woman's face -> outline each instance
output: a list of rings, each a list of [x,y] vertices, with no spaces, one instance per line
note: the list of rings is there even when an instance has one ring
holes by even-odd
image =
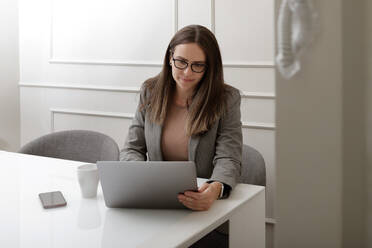
[[[206,57],[203,50],[195,43],[188,43],[186,44],[181,44],[176,46],[173,53],[173,57],[170,58],[170,62],[172,69],[172,76],[176,83],[177,89],[179,91],[182,93],[191,94],[204,75],[206,67]],[[193,71],[191,65],[193,65]],[[185,69],[179,69],[185,67]]]

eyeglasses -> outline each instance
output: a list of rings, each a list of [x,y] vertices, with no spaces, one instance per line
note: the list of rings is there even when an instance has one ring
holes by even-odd
[[[207,65],[203,63],[195,62],[197,63],[191,63],[191,70],[196,73],[201,73],[205,71],[207,67]],[[173,56],[172,58],[173,62],[176,68],[181,69],[179,70],[184,70],[189,66],[189,62],[186,61],[181,59],[175,59]]]

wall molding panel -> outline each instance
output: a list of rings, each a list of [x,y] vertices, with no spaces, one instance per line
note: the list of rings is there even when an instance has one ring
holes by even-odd
[[[82,110],[76,109],[55,108],[51,108],[50,110],[49,108],[50,114],[50,121],[51,119],[50,131],[53,132],[54,130],[54,115],[58,113],[62,114],[81,115],[89,116],[104,117],[130,119],[134,118],[134,114],[132,113],[127,113],[99,111]],[[275,125],[268,123],[243,122],[242,124],[242,128],[252,129],[271,130],[275,130]]]
[[[50,39],[49,43],[50,47],[49,52],[49,58],[48,62],[51,64],[63,64],[86,65],[92,65],[115,66],[127,66],[150,67],[162,67],[162,61],[156,62],[141,61],[137,61],[121,59],[116,60],[102,59],[95,60],[89,59],[83,59],[55,58],[53,51],[53,31],[54,27],[53,22],[53,5],[55,0],[51,0],[50,31]],[[238,68],[275,68],[275,64],[274,61],[246,61],[242,62],[226,62],[222,65],[225,67]],[[174,35],[178,30],[179,26],[178,22],[179,14],[178,12],[179,0],[173,0],[173,23]],[[211,16],[211,31],[215,33],[216,20],[215,19],[215,0],[210,0]]]
[[[105,117],[116,118],[126,119],[131,120],[134,118],[134,114],[130,113],[121,113],[111,112],[93,111],[85,110],[69,109],[65,109],[51,108],[50,110],[49,108],[50,114],[50,132],[54,132],[54,126],[55,122],[54,119],[54,115],[59,113],[60,114],[80,115],[85,116]]]
[[[132,60],[120,59],[116,60],[104,59],[83,59],[61,58],[56,58],[54,52],[54,36],[53,38],[54,30],[54,20],[53,22],[54,14],[54,5],[56,0],[52,0],[50,3],[50,28],[49,33],[50,31],[49,38],[49,58],[48,60],[49,64],[64,64],[87,65],[95,65],[118,66],[129,66],[152,67],[162,67],[162,61],[156,62],[152,62],[137,60]],[[173,8],[172,7],[173,31],[173,36],[178,30],[178,0],[172,0]]]
[[[141,88],[137,87],[130,87],[122,86],[124,87],[114,86],[101,86],[85,84],[73,84],[45,83],[28,83],[20,82],[18,87],[25,87],[46,88],[57,88],[61,89],[82,90],[103,91],[120,92],[135,93],[139,93]]]
[[[117,61],[109,60],[83,60],[63,59],[56,59],[52,58],[48,60],[50,64],[65,64],[86,65],[92,65],[113,66],[127,66],[148,67],[161,67],[163,63],[159,62],[152,62],[154,63],[143,61],[136,61],[116,60]]]
[[[266,224],[270,224],[275,225],[276,223],[276,219],[272,218],[266,218],[265,220]]]
[[[19,87],[25,87],[48,88],[56,88],[67,89],[84,90],[107,91],[117,92],[140,93],[140,87],[113,86],[103,86],[84,84],[74,84],[62,83],[64,84],[48,82],[40,83],[33,83],[19,82]],[[261,92],[255,92],[241,91],[241,98],[271,99],[275,99],[275,95],[271,93]]]
[[[234,4],[221,0],[210,0],[214,2],[214,16],[213,20],[215,29],[214,31],[220,44],[224,57],[225,63],[233,67],[250,67],[253,61],[263,61],[255,64],[261,64],[267,68],[275,68],[274,41],[274,32],[275,16],[274,11],[275,7],[273,1],[262,1],[254,2],[243,0],[235,0]]]
[[[210,0],[211,4],[211,30],[215,35],[215,0]]]
[[[162,67],[163,63],[161,62],[151,62],[141,61],[111,60],[82,60],[64,59],[60,59],[50,58],[49,61],[50,64],[66,64],[87,65],[91,65],[114,66],[126,66],[149,67]],[[240,63],[232,62],[228,62],[223,64],[224,67],[235,68],[275,68],[275,63],[268,61],[245,61],[247,62]]]
[[[224,67],[241,68],[275,68],[275,63],[274,63],[271,61],[247,61],[242,63],[240,62],[228,62],[223,64]]]
[[[254,92],[242,91],[241,93],[241,97],[244,98],[250,98],[267,99],[275,99],[275,95],[271,93],[259,92]]]
[[[94,116],[99,117],[106,117],[117,118],[130,119],[130,120],[134,117],[134,113],[116,113],[112,112],[90,111],[85,110],[67,109],[50,109],[51,119],[51,126],[50,131],[53,132],[54,130],[54,115],[57,113],[76,115]],[[267,123],[259,123],[247,122],[243,122],[242,124],[242,128],[252,129],[271,130],[275,130],[275,125]]]
[[[174,0],[173,3],[174,7],[173,5],[174,17],[173,15],[174,21],[173,19],[174,23],[174,34],[178,31],[179,25],[178,20],[179,16],[178,9],[179,3],[178,5],[179,0]]]
[[[270,123],[263,123],[247,122],[242,122],[242,128],[253,129],[270,130],[275,130],[275,125]]]

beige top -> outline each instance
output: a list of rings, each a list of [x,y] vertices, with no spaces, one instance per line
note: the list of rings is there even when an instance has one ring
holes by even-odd
[[[167,161],[188,161],[188,148],[189,138],[186,134],[185,125],[186,127],[187,111],[187,107],[182,107],[175,104],[171,104],[167,112],[167,115],[163,125],[161,144],[163,159]]]

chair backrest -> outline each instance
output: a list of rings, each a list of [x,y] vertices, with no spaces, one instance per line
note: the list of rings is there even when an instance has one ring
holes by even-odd
[[[265,186],[266,184],[266,173],[265,162],[261,154],[255,149],[247,145],[243,145],[242,153],[242,157],[241,176],[236,180],[240,183],[252,184],[257,185]]]
[[[266,186],[266,173],[265,162],[261,154],[255,149],[247,145],[243,145],[242,150],[242,157],[241,174],[239,178],[238,176],[237,182],[240,183],[251,184],[255,185]],[[227,235],[229,232],[229,225],[227,221],[215,229],[220,233]]]
[[[90,163],[95,163],[102,160],[111,161],[115,161],[119,160],[119,154],[120,152],[117,143],[110,137],[104,134],[98,132],[85,130],[69,130],[67,131],[63,131],[51,133],[40,137],[23,146],[19,151],[20,153],[57,158],[80,161]]]

